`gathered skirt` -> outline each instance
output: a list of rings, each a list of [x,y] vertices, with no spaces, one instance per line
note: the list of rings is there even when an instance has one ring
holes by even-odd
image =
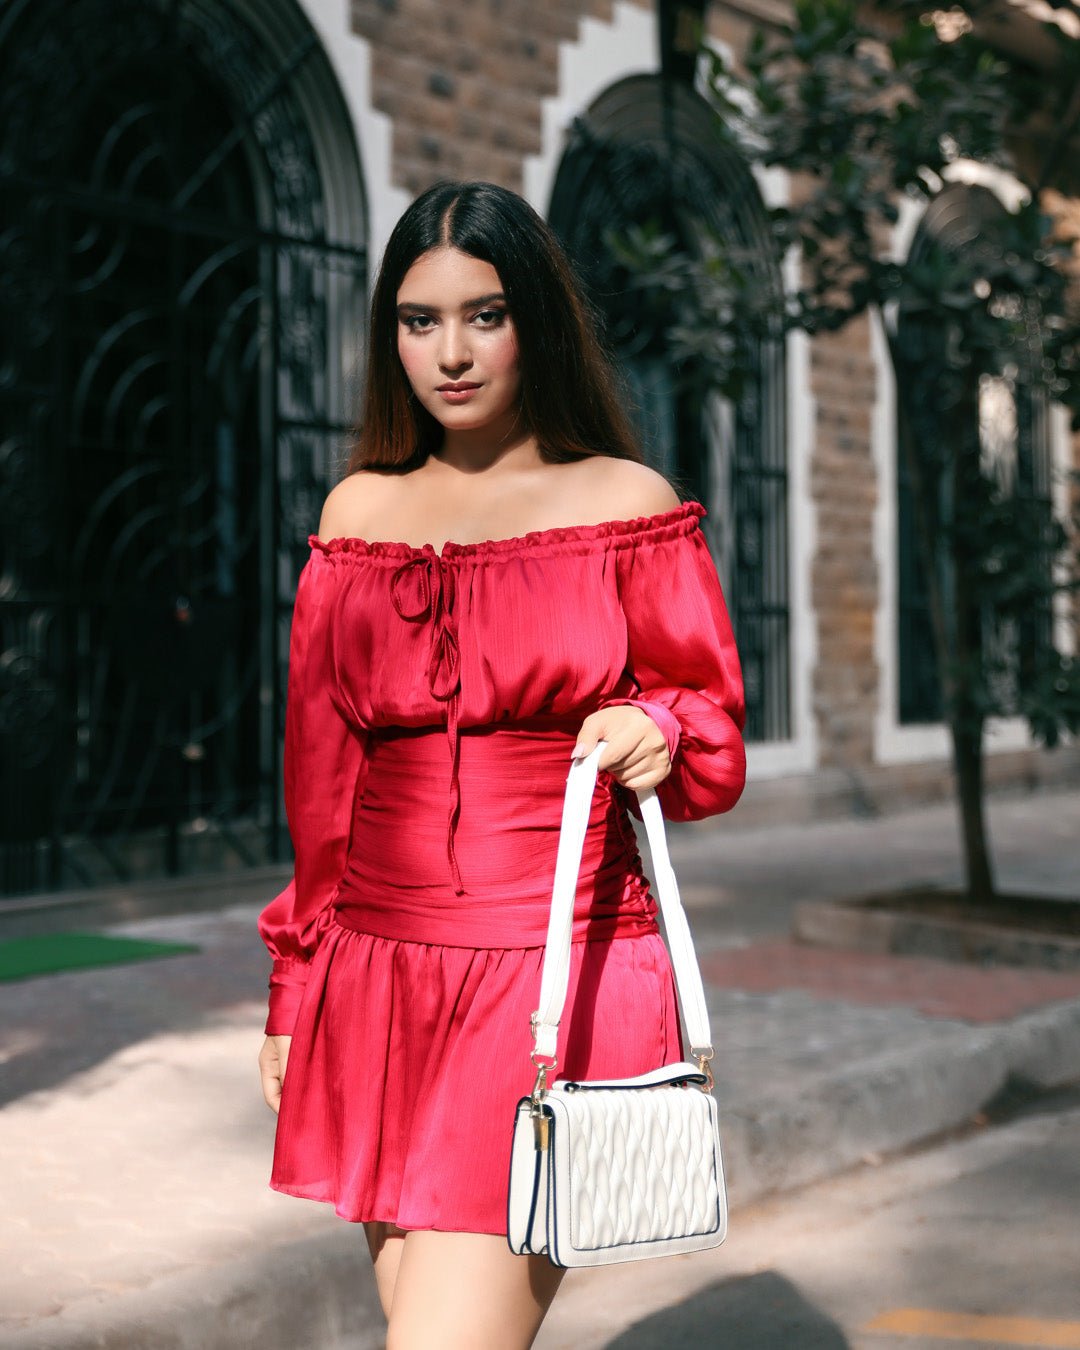
[[[438,738],[420,735],[387,736],[374,750],[354,832],[353,857],[312,964],[292,1037],[278,1116],[270,1186],[277,1191],[327,1203],[347,1221],[388,1220],[402,1228],[505,1234],[512,1127],[516,1104],[533,1086],[531,1015],[538,1005],[554,859],[570,744],[566,733],[463,737],[461,758],[462,824],[456,842],[467,893],[457,895],[447,883],[438,804],[445,798]],[[683,1038],[673,971],[624,807],[603,774],[595,794],[579,880],[567,997],[558,1033],[556,1077],[599,1078],[633,1076],[682,1057]],[[503,770],[497,812],[465,809],[493,780]]]

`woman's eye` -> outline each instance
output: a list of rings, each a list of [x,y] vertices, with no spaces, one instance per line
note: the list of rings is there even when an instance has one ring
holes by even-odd
[[[501,310],[485,310],[477,314],[476,318],[481,319],[487,317],[493,320],[493,322],[482,325],[486,327],[496,327],[505,315],[505,311]]]
[[[406,317],[403,322],[410,331],[417,331],[417,326],[423,321],[428,320],[430,316],[421,315]]]

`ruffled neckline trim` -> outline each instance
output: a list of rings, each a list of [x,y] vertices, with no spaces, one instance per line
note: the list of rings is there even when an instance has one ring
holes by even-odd
[[[630,519],[608,520],[591,524],[552,527],[527,532],[523,535],[464,543],[447,541],[439,552],[430,543],[418,546],[403,541],[367,540],[354,536],[337,537],[324,541],[313,532],[307,537],[311,549],[327,555],[397,559],[427,556],[445,560],[470,558],[485,559],[520,554],[549,546],[568,544],[578,545],[598,542],[610,546],[657,542],[689,532],[706,513],[705,507],[697,500],[689,500],[665,511]]]

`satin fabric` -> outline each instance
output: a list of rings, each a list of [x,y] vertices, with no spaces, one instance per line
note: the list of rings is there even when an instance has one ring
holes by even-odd
[[[292,622],[285,741],[285,802],[295,854],[294,877],[261,913],[258,928],[272,958],[267,1034],[293,1035],[278,1120],[270,1185],[280,1191],[330,1203],[345,1220],[388,1219],[402,1227],[504,1233],[513,1106],[532,1086],[530,1014],[536,1007],[566,775],[580,723],[597,708],[628,702],[648,712],[665,736],[673,769],[657,791],[668,820],[691,820],[731,809],[745,784],[741,671],[720,583],[699,522],[705,508],[689,502],[654,516],[537,531],[512,539],[418,547],[399,542],[309,538],[311,553],[299,578]],[[682,1033],[672,972],[627,812],[637,800],[602,770],[594,792],[575,905],[570,982],[558,1047],[559,1073],[582,1077],[629,1076],[682,1056]]]

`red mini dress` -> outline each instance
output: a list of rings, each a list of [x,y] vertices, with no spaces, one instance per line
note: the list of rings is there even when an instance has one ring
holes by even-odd
[[[309,536],[310,554],[299,577],[291,627],[284,755],[285,805],[296,860],[293,879],[260,913],[258,930],[273,959],[266,1034],[291,1034],[269,1185],[279,1191],[332,1204],[343,1220],[389,1220],[401,1227],[504,1234],[514,1104],[532,1089],[530,1013],[536,1010],[564,792],[576,735],[586,715],[611,704],[635,704],[653,717],[666,739],[673,769],[657,790],[667,820],[690,821],[731,809],[745,783],[743,685],[730,620],[695,500],[655,515],[534,531],[521,537],[443,546]],[[674,977],[627,810],[639,815],[635,795],[601,770],[593,797],[575,904],[570,979],[557,1045],[558,1077],[634,1076],[684,1054]]]

